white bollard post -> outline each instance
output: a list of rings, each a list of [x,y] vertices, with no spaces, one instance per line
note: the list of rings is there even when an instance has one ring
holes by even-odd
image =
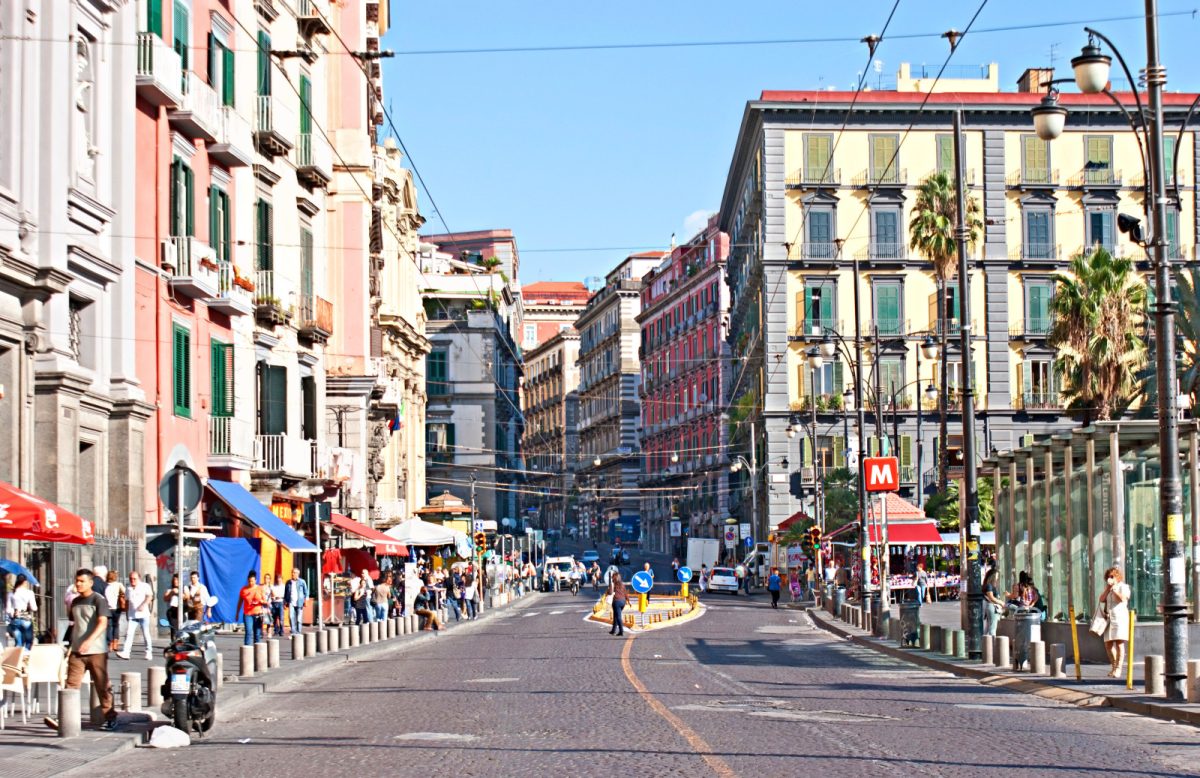
[[[241,645],[239,657],[240,661],[239,677],[253,677],[255,673],[255,653],[254,646],[250,645]]]
[[[982,664],[987,665],[993,664],[994,646],[994,637],[990,635],[984,635],[982,645]]]
[[[166,671],[165,667],[158,665],[153,665],[148,667],[146,672],[147,676],[146,685],[147,683],[147,704],[152,710],[158,708],[163,702],[162,688],[166,680]],[[218,666],[220,669],[220,662]]]
[[[280,662],[280,641],[276,638],[272,638],[267,641],[267,665],[268,669],[274,669],[278,667]]]
[[[253,655],[255,671],[257,673],[265,672],[268,668],[267,661],[268,657],[267,644],[260,641],[253,644]]]
[[[305,658],[305,653],[304,636],[301,634],[293,634],[290,639],[291,645],[291,660],[301,660]]]
[[[75,689],[59,688],[58,695],[58,737],[63,738],[78,737],[81,733],[81,689]]]
[[[319,630],[316,634],[317,649],[319,653],[324,654],[329,652],[330,648],[330,632],[326,630]]]
[[[1050,657],[1047,672],[1050,677],[1055,678],[1066,678],[1066,645],[1063,643],[1054,643],[1050,645]]]
[[[1164,670],[1164,657],[1160,655],[1145,655],[1144,660],[1144,671],[1145,693],[1151,696],[1161,696],[1165,693]]]
[[[311,657],[315,656],[318,650],[318,644],[317,633],[313,632],[302,633],[302,637],[304,642],[304,651],[305,657]]]
[[[1187,676],[1186,697],[1187,703],[1195,703],[1200,702],[1200,660],[1189,660],[1187,663]]]
[[[995,642],[995,666],[1006,669],[1011,666],[1010,642],[1008,636],[997,636]]]
[[[223,658],[223,654],[218,651],[216,658],[216,664],[217,678],[215,679],[216,687],[218,690],[222,688],[224,683]]]
[[[141,710],[142,693],[141,684],[141,675],[137,672],[121,672],[121,701],[122,709],[127,712],[136,712]]]
[[[1042,641],[1030,641],[1030,672],[1035,675],[1046,675],[1046,644]]]
[[[361,632],[358,625],[353,625],[348,627],[349,631],[349,640],[348,647],[356,647],[360,645],[360,640]]]

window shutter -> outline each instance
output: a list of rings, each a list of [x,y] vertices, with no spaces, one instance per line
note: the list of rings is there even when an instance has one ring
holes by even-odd
[[[234,53],[232,48],[222,47],[222,96],[224,104],[231,107],[235,105],[235,64]]]
[[[217,86],[218,73],[220,68],[220,59],[219,44],[216,40],[214,35],[210,32],[207,37],[207,76],[209,85],[214,87]]]
[[[800,331],[804,333],[810,333],[812,324],[810,318],[812,292],[811,287],[806,287],[802,293],[797,295],[797,326]]]
[[[913,438],[909,435],[900,435],[899,458],[901,467],[911,467],[913,463]]]
[[[301,75],[299,93],[301,105],[300,120],[300,134],[310,134],[312,130],[312,83],[308,76]]]
[[[802,466],[806,468],[813,466],[813,454],[811,438],[806,435],[801,441]]]
[[[833,362],[833,376],[832,385],[829,389],[830,394],[836,394],[840,395],[844,388],[843,367],[842,361],[840,360]]]
[[[452,423],[447,423],[444,427],[444,434],[445,454],[447,462],[453,462],[455,457],[455,425]]]
[[[221,257],[220,236],[221,236],[220,213],[220,190],[214,185],[210,185],[209,190],[209,206],[208,213],[209,217],[208,228],[208,240],[219,258]]]
[[[228,262],[232,260],[231,203],[229,195],[224,192],[220,192],[222,208],[222,221],[220,226],[222,231],[222,240],[223,248],[222,259]]]
[[[306,229],[301,229],[301,294],[303,300],[310,300],[313,294],[313,233]]]
[[[178,158],[174,158],[171,163],[169,178],[169,235],[174,236],[180,235],[181,221],[181,162]]]
[[[844,437],[836,435],[833,439],[833,464],[835,468],[842,468],[846,466],[845,455],[846,442]]]
[[[313,440],[317,438],[317,396],[315,379],[311,376],[303,376],[301,380],[302,406],[302,436],[307,440]]]
[[[230,417],[234,415],[234,392],[233,381],[234,373],[233,362],[234,354],[232,344],[221,343],[214,340],[211,343],[211,373],[212,415],[218,417]]]
[[[880,451],[879,438],[875,436],[870,436],[868,439],[868,454],[873,457],[878,456]]]
[[[265,32],[259,30],[258,37],[257,68],[257,93],[261,96],[271,96],[271,83],[270,62],[271,40],[269,35]]]
[[[147,0],[147,29],[161,38],[163,34],[162,0]]]
[[[190,333],[186,328],[175,325],[173,332],[173,387],[174,411],[177,416],[190,417],[190,400],[191,394],[190,377],[191,371],[190,348]]]
[[[182,167],[183,175],[183,185],[185,224],[186,236],[195,236],[194,211],[194,175],[192,170],[185,165]]]

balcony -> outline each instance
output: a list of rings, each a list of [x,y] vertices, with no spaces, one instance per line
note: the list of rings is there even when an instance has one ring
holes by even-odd
[[[1024,392],[1016,398],[1018,408],[1026,411],[1041,410],[1052,410],[1056,411],[1062,409],[1062,404],[1055,392],[1047,391]]]
[[[852,184],[856,188],[899,187],[905,186],[907,182],[907,170],[889,166],[887,169],[867,169],[862,171],[854,177]]]
[[[332,303],[318,296],[301,296],[298,329],[300,336],[314,342],[326,343],[333,332],[333,307]]]
[[[220,165],[229,168],[249,166],[253,160],[253,141],[249,122],[231,106],[221,106],[217,139],[208,146],[209,157]]]
[[[1023,167],[1022,169],[1010,175],[1007,181],[1009,187],[1025,189],[1054,188],[1058,186],[1059,178],[1059,170],[1041,167]]]
[[[249,315],[254,312],[254,305],[251,293],[254,285],[247,279],[238,276],[232,263],[217,260],[217,290],[215,295],[204,299],[209,308],[231,316]]]
[[[326,35],[331,33],[331,28],[314,0],[298,0],[296,19],[298,29],[303,37],[310,38],[315,35]]]
[[[137,96],[154,105],[172,107],[178,105],[182,97],[182,69],[179,55],[156,34],[148,32],[140,32],[137,37],[137,54],[136,89]]]
[[[163,241],[161,265],[169,274],[168,282],[172,292],[193,298],[210,298],[216,296],[218,283],[218,265],[210,247],[192,236],[172,236]]]
[[[1062,248],[1060,244],[1044,243],[1027,243],[1019,246],[1010,253],[1010,261],[1039,260],[1060,261],[1062,257]]]
[[[331,180],[331,154],[329,146],[324,137],[310,133],[299,133],[296,151],[296,174],[300,183],[310,190],[327,187]]]
[[[283,306],[280,295],[284,291],[279,283],[283,279],[271,270],[254,271],[254,301],[256,318],[259,323],[268,326],[285,325],[292,317],[293,311]]]
[[[831,262],[836,261],[838,257],[838,248],[832,241],[827,242],[792,244],[789,259],[814,260],[823,260]]]
[[[785,181],[785,187],[793,189],[818,188],[832,188],[841,184],[841,169],[829,169],[823,165],[810,168],[801,168],[788,175]]]
[[[1098,187],[1102,188],[1109,187],[1116,188],[1122,186],[1122,174],[1108,165],[1101,166],[1093,165],[1084,168],[1067,182],[1073,187]]]
[[[255,436],[254,443],[252,470],[273,474],[283,474],[306,479],[313,473],[313,442],[299,437],[287,434],[259,434]]]
[[[867,247],[857,250],[855,258],[862,261],[902,261],[906,259],[908,249],[907,244],[899,242],[877,242],[873,241]]]
[[[1052,321],[1048,318],[1036,318],[1012,324],[1010,328],[1010,338],[1016,340],[1042,340],[1048,337],[1052,326]]]
[[[913,465],[901,465],[899,469],[900,482],[906,484],[915,484],[917,480],[917,468]]]
[[[947,320],[938,320],[931,323],[930,330],[935,336],[939,336],[944,335],[951,338],[961,336],[962,328],[962,322],[955,318]],[[983,335],[976,320],[972,320],[971,325],[972,334],[976,337]]]
[[[208,466],[248,471],[255,462],[255,437],[253,433],[253,426],[250,421],[233,417],[210,416],[209,421],[209,451]]]
[[[295,126],[295,119],[279,98],[273,95],[259,95],[257,99],[254,138],[256,146],[261,153],[269,157],[283,156],[289,153],[294,146]]]
[[[789,337],[789,341],[795,341],[820,340],[828,330],[837,333],[841,331],[841,322],[833,319],[817,318],[810,318],[796,324],[792,333]]]
[[[184,93],[176,109],[169,112],[168,119],[179,132],[193,140],[198,139],[210,143],[217,139],[222,123],[222,105],[219,95],[193,71],[187,71],[184,77]]]
[[[876,333],[881,336],[898,336],[903,335],[909,330],[908,321],[903,319],[888,317],[884,317],[875,319],[866,323],[864,327],[864,337],[868,337],[870,333]]]

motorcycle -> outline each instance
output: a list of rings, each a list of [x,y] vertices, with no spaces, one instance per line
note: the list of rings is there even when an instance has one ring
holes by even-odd
[[[572,578],[570,584],[570,590],[573,596],[578,595],[580,588],[580,582],[578,578]]]
[[[175,728],[190,733],[193,729],[200,734],[210,731],[215,722],[216,709],[217,647],[215,641],[216,626],[203,624],[197,621],[189,621],[182,626],[164,652],[166,662],[167,676],[162,688],[163,703],[161,708],[164,715],[171,719]]]

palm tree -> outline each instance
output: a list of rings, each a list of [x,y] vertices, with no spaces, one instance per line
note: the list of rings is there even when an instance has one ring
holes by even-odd
[[[909,226],[910,248],[922,254],[932,262],[937,286],[937,308],[941,322],[949,322],[951,314],[946,293],[947,282],[954,276],[958,261],[955,231],[958,217],[957,191],[949,175],[939,171],[929,176],[919,185]],[[939,491],[946,492],[947,480],[945,451],[947,443],[946,391],[948,373],[946,354],[947,326],[938,326],[941,351],[941,391],[939,405],[940,420],[938,454]],[[968,198],[966,219],[969,245],[974,247],[982,230],[979,204],[975,198]]]
[[[1049,306],[1053,320],[1049,343],[1058,349],[1055,370],[1064,378],[1062,392],[1070,408],[1081,410],[1085,427],[1092,419],[1107,420],[1120,413],[1138,392],[1138,371],[1146,362],[1146,346],[1139,334],[1146,305],[1146,288],[1131,259],[1115,257],[1098,245],[1091,253],[1078,255],[1071,260],[1067,271],[1055,274],[1056,290]]]

